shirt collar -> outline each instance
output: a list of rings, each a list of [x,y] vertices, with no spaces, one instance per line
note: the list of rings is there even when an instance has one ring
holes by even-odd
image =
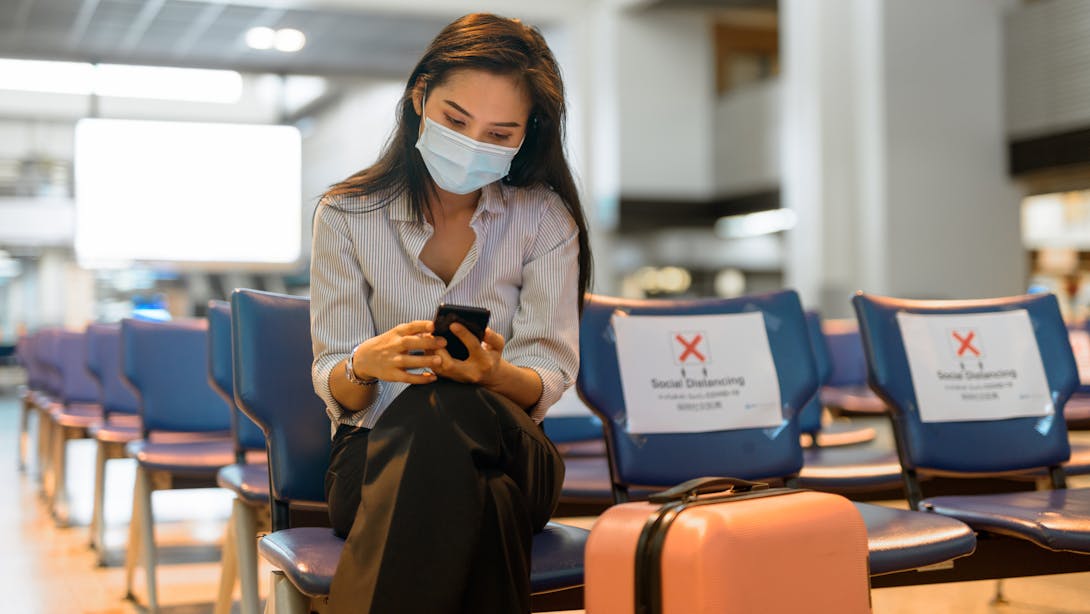
[[[486,212],[490,214],[499,214],[506,208],[508,200],[508,192],[511,188],[497,181],[483,187],[478,205],[472,219],[476,220],[479,216]],[[391,220],[411,222],[415,221],[411,208],[407,190],[402,192],[389,204],[389,216]]]

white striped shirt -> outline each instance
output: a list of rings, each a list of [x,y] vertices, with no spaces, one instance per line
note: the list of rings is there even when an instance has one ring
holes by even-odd
[[[415,222],[404,193],[380,208],[378,196],[325,198],[319,206],[314,223],[311,268],[311,326],[314,358],[312,374],[315,391],[324,401],[334,428],[340,423],[371,428],[391,402],[409,384],[380,381],[372,405],[358,412],[344,410],[330,393],[329,373],[360,342],[410,320],[432,320],[439,302],[484,307],[491,311],[489,326],[505,338],[503,358],[514,365],[533,369],[540,377],[544,388],[537,405],[530,409],[531,418],[540,423],[548,409],[574,381],[578,367],[578,229],[559,196],[546,187],[521,188],[495,183],[484,187],[470,224],[477,237],[448,286],[420,260],[420,252],[434,231],[430,224]]]

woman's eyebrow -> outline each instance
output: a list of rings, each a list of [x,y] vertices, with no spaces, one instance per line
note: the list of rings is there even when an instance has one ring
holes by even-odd
[[[455,102],[448,99],[444,99],[443,101],[472,120],[475,117]],[[491,125],[499,127],[507,127],[516,128],[521,126],[521,124],[517,122],[496,122]]]

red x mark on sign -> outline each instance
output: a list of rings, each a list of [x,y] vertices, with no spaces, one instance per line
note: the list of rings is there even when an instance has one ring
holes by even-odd
[[[979,350],[972,345],[972,342],[975,336],[975,331],[970,330],[967,335],[963,336],[956,331],[952,331],[952,334],[955,340],[960,344],[957,353],[957,357],[963,357],[967,351],[972,352],[973,356],[979,357],[981,354]]]
[[[692,341],[686,341],[684,337],[680,334],[675,335],[675,339],[679,342],[684,349],[680,355],[678,361],[683,364],[691,354],[698,362],[703,362],[707,359],[696,347],[703,339],[702,335],[698,333],[693,336]]]

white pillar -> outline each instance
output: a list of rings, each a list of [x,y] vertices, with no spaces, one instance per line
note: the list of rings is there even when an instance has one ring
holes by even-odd
[[[1015,294],[1025,289],[1024,257],[1019,234],[1018,194],[1005,172],[1006,137],[1003,118],[1002,6],[990,0],[965,0],[954,3],[931,0],[827,0],[818,4],[805,0],[785,0],[780,4],[783,77],[783,203],[797,212],[800,225],[789,234],[786,284],[799,289],[806,303],[835,318],[850,315],[849,296],[856,290],[918,298],[963,298]]]

